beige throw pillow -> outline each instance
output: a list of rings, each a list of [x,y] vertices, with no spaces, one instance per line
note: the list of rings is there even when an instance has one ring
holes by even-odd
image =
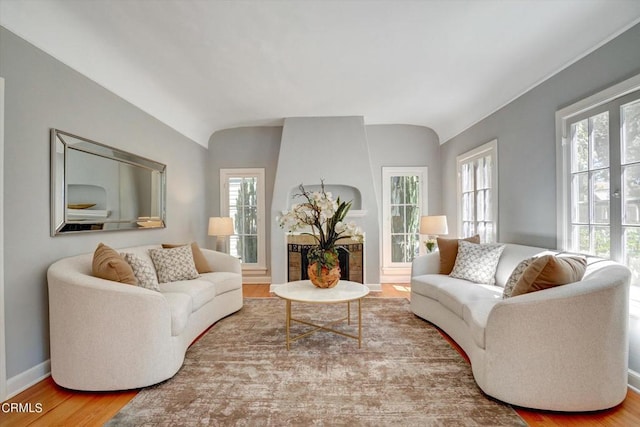
[[[159,283],[164,283],[183,280],[189,280],[197,278],[199,275],[196,269],[191,249],[188,245],[167,249],[150,249],[149,253],[155,267],[158,277]]]
[[[190,245],[197,272],[201,274],[206,273],[213,272],[213,270],[210,266],[206,258],[199,247],[195,241]],[[162,244],[162,248],[173,248],[181,246],[186,246],[186,244]]]
[[[515,285],[511,294],[512,297],[574,282],[581,280],[586,270],[586,261],[585,257],[544,255],[536,259],[526,268],[521,277]]]
[[[478,234],[464,239],[453,239],[437,238],[437,243],[440,255],[440,264],[439,273],[449,275],[453,269],[457,257],[458,251],[459,241],[463,240],[468,242],[480,244],[480,238]]]
[[[137,285],[138,282],[131,267],[118,252],[106,245],[100,242],[94,253],[92,264],[92,274],[96,277],[104,279],[133,285]]]

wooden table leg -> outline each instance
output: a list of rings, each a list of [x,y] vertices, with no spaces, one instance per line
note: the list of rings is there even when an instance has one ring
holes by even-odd
[[[291,314],[291,302],[290,300],[286,300],[286,343],[287,351],[291,350],[290,349],[290,336]]]

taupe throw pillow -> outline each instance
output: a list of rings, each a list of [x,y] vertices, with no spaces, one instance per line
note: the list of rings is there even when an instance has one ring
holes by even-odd
[[[96,277],[104,279],[133,285],[137,285],[138,282],[131,267],[118,252],[106,245],[100,242],[94,253],[92,264],[92,274]]]
[[[191,247],[193,257],[196,269],[200,274],[206,273],[213,272],[213,270],[208,263],[206,258],[200,249],[196,242],[192,242],[190,247]],[[173,248],[181,246],[186,246],[186,244],[162,244],[162,248]]]
[[[464,239],[453,239],[437,238],[437,243],[440,255],[440,264],[439,273],[449,275],[453,269],[457,257],[458,251],[459,241],[463,240],[468,242],[480,244],[480,238],[478,234]]]
[[[585,257],[544,255],[536,259],[526,268],[521,277],[515,285],[511,294],[512,297],[553,287],[563,285],[581,280],[586,270],[586,261]]]

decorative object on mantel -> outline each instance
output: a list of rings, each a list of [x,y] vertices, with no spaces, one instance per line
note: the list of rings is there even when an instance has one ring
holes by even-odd
[[[299,187],[300,193],[293,197],[304,197],[306,202],[293,205],[290,210],[284,211],[278,219],[280,227],[286,229],[290,232],[296,232],[311,227],[311,232],[304,231],[300,234],[306,234],[314,237],[318,245],[308,251],[307,258],[309,262],[308,273],[309,278],[314,285],[320,288],[332,288],[337,284],[340,278],[340,272],[336,242],[340,237],[351,237],[354,241],[362,242],[363,236],[361,229],[352,222],[343,222],[351,206],[351,201],[345,203],[339,199],[333,200],[331,192],[326,192],[323,179],[321,182],[321,191],[308,192],[301,183]]]
[[[210,217],[209,221],[208,230],[208,235],[212,236],[216,236],[216,250],[222,252],[229,253],[226,246],[221,250],[222,243],[226,243],[226,237],[234,234],[234,228],[233,219],[229,217]]]
[[[420,223],[420,234],[427,235],[427,240],[425,240],[425,245],[428,252],[430,253],[435,250],[437,243],[436,239],[430,236],[436,236],[448,234],[447,220],[445,215],[439,215],[435,216],[422,216]]]

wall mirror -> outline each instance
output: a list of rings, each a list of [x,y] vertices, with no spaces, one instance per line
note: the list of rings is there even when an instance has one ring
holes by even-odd
[[[52,128],[51,135],[51,236],[77,232],[108,231],[159,228],[165,228],[166,170],[165,165],[112,147]]]

